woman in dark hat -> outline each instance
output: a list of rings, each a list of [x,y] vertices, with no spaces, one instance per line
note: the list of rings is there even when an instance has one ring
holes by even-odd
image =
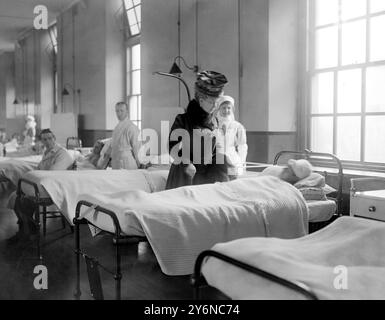
[[[215,138],[216,120],[214,114],[217,100],[223,93],[224,86],[227,82],[226,77],[222,74],[212,71],[204,71],[199,73],[195,85],[195,98],[189,104],[185,113],[177,116],[171,130],[169,138],[169,151],[174,160],[169,172],[166,189],[170,189],[193,184],[201,184],[228,181],[227,167],[224,156],[216,154],[215,144]]]

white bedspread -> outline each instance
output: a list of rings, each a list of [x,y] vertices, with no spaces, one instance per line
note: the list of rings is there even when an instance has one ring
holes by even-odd
[[[38,155],[33,155],[35,156],[31,156],[14,159],[8,158],[0,158],[0,181],[8,181],[12,183],[16,188],[19,178],[24,174],[29,171],[36,169],[38,164],[41,160],[42,156]]]
[[[124,190],[143,190],[146,192],[153,192],[165,189],[168,171],[126,170],[96,170],[74,171],[36,171],[26,173],[23,177],[31,181],[36,182],[43,186],[56,206],[60,209],[71,225],[75,216],[75,211],[78,195],[86,193],[96,195],[102,194],[107,191],[115,193]]]
[[[127,223],[132,216],[136,217],[151,245],[163,272],[169,275],[183,275],[192,273],[194,262],[198,254],[203,250],[211,248],[215,243],[246,237],[257,236],[272,236],[286,238],[296,238],[306,234],[308,226],[308,209],[304,199],[298,190],[293,186],[274,177],[266,176],[246,179],[241,179],[230,182],[184,187],[151,194],[142,191],[98,194],[92,193],[81,195],[78,199],[86,200],[111,210],[117,214],[123,232],[130,234],[130,227]]]
[[[260,268],[288,280],[301,282],[308,286],[320,299],[385,299],[385,223],[376,221],[350,217],[341,217],[325,228],[301,238],[290,240],[286,240],[271,238],[256,238],[242,239],[226,243],[217,244],[212,249],[246,263]],[[203,266],[203,273],[209,284],[215,287],[233,299],[303,299],[303,296],[276,284],[214,258],[209,258]]]

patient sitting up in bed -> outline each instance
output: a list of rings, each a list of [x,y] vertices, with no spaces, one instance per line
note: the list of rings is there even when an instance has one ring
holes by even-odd
[[[67,170],[72,168],[73,164],[73,159],[67,150],[56,143],[56,138],[53,132],[49,129],[43,129],[40,134],[40,139],[45,148],[45,151],[41,161],[38,165],[38,170]],[[37,227],[33,219],[34,208],[34,204],[30,199],[16,197],[16,200],[9,200],[14,202],[14,211],[18,218],[19,232],[14,236],[7,240],[8,244],[11,244],[20,240],[29,240],[30,236],[37,233]]]
[[[93,147],[92,152],[83,157],[79,159],[77,159],[77,165],[78,169],[82,170],[83,169],[105,169],[107,165],[106,160],[105,161],[101,161],[101,152],[104,146],[104,144],[101,140],[97,140]]]

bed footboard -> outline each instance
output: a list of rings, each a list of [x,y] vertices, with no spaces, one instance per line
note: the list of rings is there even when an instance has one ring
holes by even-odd
[[[139,237],[132,237],[123,235],[119,221],[116,215],[113,211],[107,209],[89,202],[81,200],[77,203],[75,215],[73,222],[75,226],[75,240],[76,268],[77,272],[76,279],[76,290],[74,295],[76,299],[80,299],[81,294],[80,285],[80,255],[84,258],[86,262],[91,292],[91,295],[97,300],[103,300],[104,298],[98,267],[100,267],[104,270],[113,275],[115,282],[115,298],[120,301],[121,297],[121,282],[122,278],[121,267],[121,260],[120,245],[128,243],[125,241],[127,238],[131,239],[131,244],[135,239],[136,243],[145,240]],[[114,234],[115,254],[115,270],[111,271],[106,268],[94,258],[86,254],[80,247],[80,224],[91,224],[88,220],[81,218],[80,211],[83,206],[93,209],[99,213],[107,215],[112,219],[115,230]]]
[[[201,272],[202,265],[206,257],[214,257],[244,270],[251,273],[274,282],[299,293],[303,295],[307,298],[313,300],[318,300],[318,297],[305,284],[298,282],[293,282],[282,278],[263,270],[247,264],[225,255],[215,251],[211,250],[204,251],[197,257],[194,269],[194,273],[191,278],[191,283],[194,289],[194,299],[200,300],[200,291],[202,287],[208,285],[204,277]]]

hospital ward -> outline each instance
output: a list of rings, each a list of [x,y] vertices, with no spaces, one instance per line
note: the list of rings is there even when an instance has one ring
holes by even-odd
[[[0,300],[160,300],[208,302],[253,300],[385,300],[385,25],[385,0],[0,0]]]

